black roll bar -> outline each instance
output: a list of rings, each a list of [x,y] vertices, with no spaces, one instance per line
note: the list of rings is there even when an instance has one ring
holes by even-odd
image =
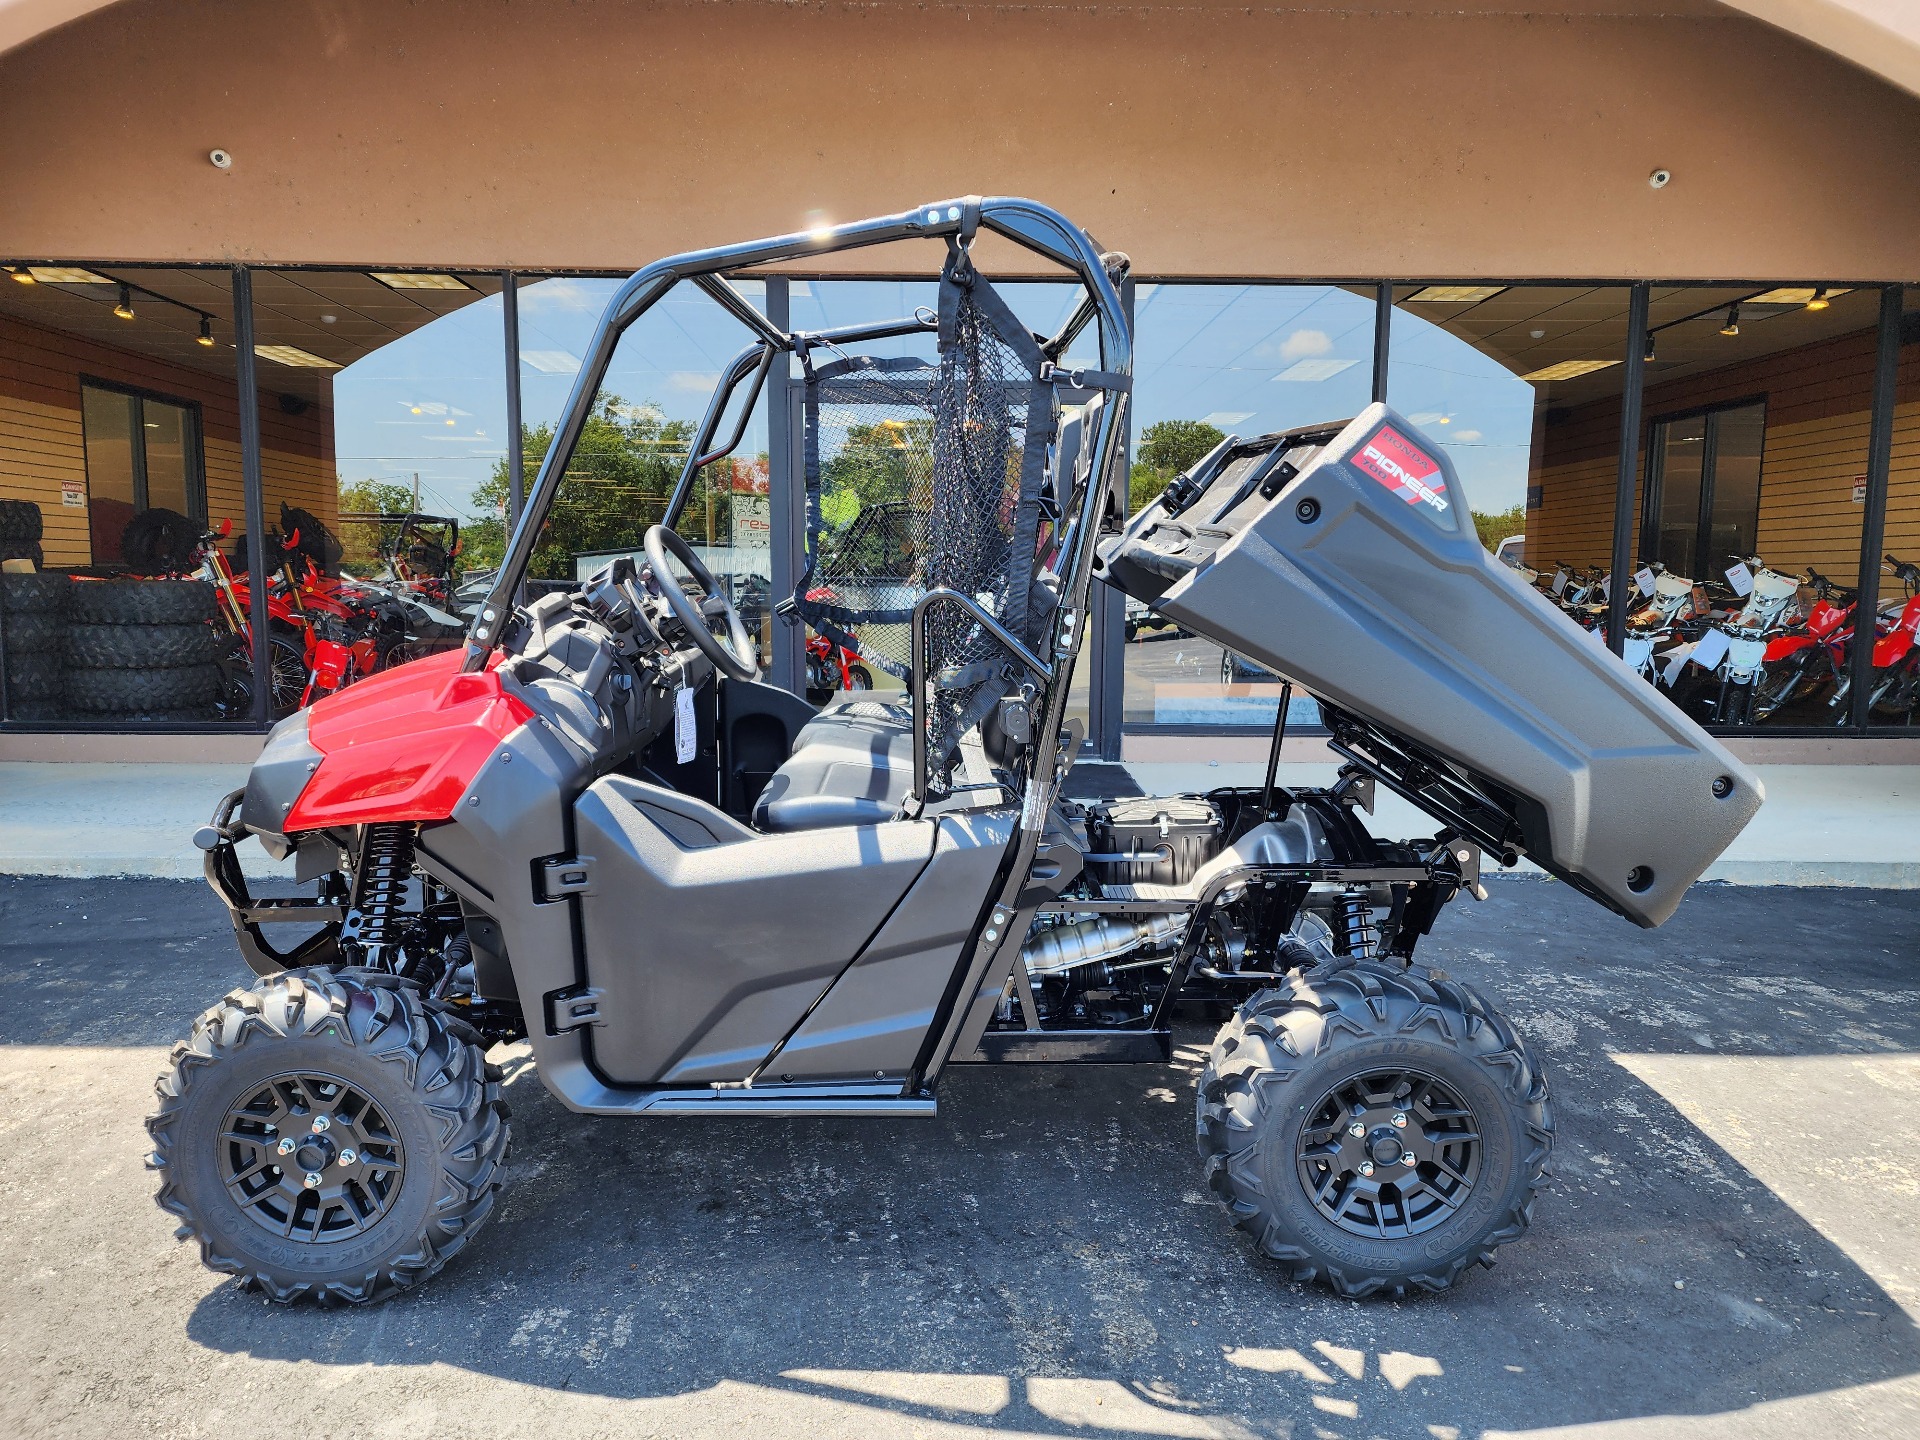
[[[910,686],[913,722],[913,789],[905,803],[910,813],[926,803],[929,785],[926,718],[926,694],[933,677],[926,674],[926,614],[935,603],[950,603],[966,610],[996,641],[1045,683],[1053,680],[1054,667],[1036,655],[971,596],[944,586],[933,588],[920,598],[911,612],[910,665],[915,682]]]
[[[462,668],[470,672],[483,668],[506,623],[533,552],[592,409],[594,399],[621,335],[681,280],[712,279],[728,272],[913,239],[939,239],[969,231],[973,222],[1072,271],[1091,296],[1099,319],[1103,364],[1109,369],[1131,372],[1132,340],[1105,256],[1088,235],[1053,209],[1034,201],[1008,197],[961,197],[846,225],[687,253],[658,261],[636,272],[613,298],[600,321],[549,449],[531,486],[492,587],[473,624]],[[724,285],[713,288],[701,287],[770,343],[791,349],[792,340]],[[1115,405],[1107,431],[1125,408]],[[1090,560],[1091,546],[1082,543],[1083,560]]]

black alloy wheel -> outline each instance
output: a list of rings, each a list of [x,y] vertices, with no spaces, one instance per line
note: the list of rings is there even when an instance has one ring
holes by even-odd
[[[404,1181],[405,1157],[401,1141],[374,1100],[337,1076],[290,1071],[273,1077],[230,1107],[222,1131],[221,1174],[229,1195],[247,1217],[273,1234],[323,1244],[348,1239],[364,1232],[389,1211]]]
[[[1318,1212],[1347,1232],[1360,1236],[1396,1238],[1417,1235],[1436,1227],[1460,1209],[1473,1192],[1480,1165],[1480,1134],[1471,1108],[1440,1080],[1417,1070],[1394,1069],[1368,1072],[1338,1083],[1313,1108],[1297,1142],[1297,1164],[1302,1184]]]

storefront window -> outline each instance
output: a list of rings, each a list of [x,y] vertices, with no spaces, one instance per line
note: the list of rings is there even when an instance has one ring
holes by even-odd
[[[15,268],[0,289],[0,571],[0,656],[4,656],[4,720],[90,728],[212,723],[236,717],[228,677],[244,668],[211,586],[192,583],[203,570],[208,520],[241,502],[231,271],[133,267],[40,266]]]
[[[682,282],[623,333],[534,553],[529,575],[536,581],[573,583],[619,555],[640,556],[647,528],[661,521],[722,376],[754,338],[754,333],[699,287]],[[699,474],[675,527],[728,590],[767,662],[773,636],[767,401],[764,394],[754,401],[731,454],[707,464]],[[524,464],[531,478],[544,458],[603,309],[623,281],[564,278],[529,283],[520,292]],[[735,392],[715,431],[715,447],[733,437],[753,383],[749,376]],[[757,306],[765,302],[762,281],[740,281],[735,290]]]
[[[495,494],[505,470],[505,365],[498,275],[445,272],[261,271],[252,274],[270,618],[268,688],[274,717],[395,664],[453,647],[464,637],[467,572],[487,562],[474,552],[499,531]],[[237,518],[226,550],[242,585],[252,541]]]
[[[1229,434],[1246,437],[1353,416],[1370,401],[1374,307],[1372,288],[1298,285],[1142,284],[1135,293],[1134,448],[1129,500],[1136,511]],[[1137,601],[1128,600],[1125,618],[1124,720],[1127,725],[1223,729],[1268,729],[1274,722],[1283,680],[1260,665],[1179,627]],[[1289,720],[1314,724],[1318,712],[1306,698],[1297,698]]]
[[[1891,459],[1879,576],[1881,621],[1877,628],[1868,721],[1875,727],[1912,727],[1920,710],[1920,287],[1911,287],[1905,292]]]

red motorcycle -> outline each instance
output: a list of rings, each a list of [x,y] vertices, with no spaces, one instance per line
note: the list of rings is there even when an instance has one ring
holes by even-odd
[[[1907,594],[1896,619],[1876,637],[1872,659],[1876,677],[1868,705],[1873,714],[1887,718],[1904,716],[1909,725],[1920,694],[1920,645],[1916,645],[1916,635],[1920,633],[1920,566],[1899,560],[1890,554],[1883,556],[1885,566],[1904,583]]]
[[[809,635],[806,644],[806,685],[810,697],[819,696],[818,704],[840,691],[869,691],[875,688],[872,673],[857,652],[840,645],[817,633]]]
[[[1822,684],[1832,681],[1836,692],[1831,704],[1844,703],[1848,656],[1852,639],[1852,619],[1858,592],[1838,585],[1809,566],[1801,583],[1815,598],[1803,621],[1769,640],[1753,695],[1752,719],[1763,722],[1789,704],[1815,693]]]

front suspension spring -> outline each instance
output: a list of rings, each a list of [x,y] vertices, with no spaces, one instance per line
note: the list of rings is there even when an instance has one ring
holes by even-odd
[[[1373,923],[1371,907],[1363,891],[1350,887],[1342,895],[1339,907],[1335,914],[1335,940],[1338,953],[1357,958],[1367,958],[1373,955],[1378,943],[1378,932]]]
[[[410,823],[369,825],[364,832],[354,876],[352,899],[342,930],[342,941],[356,943],[363,952],[364,963],[374,968],[398,968],[398,947],[404,930],[408,880],[412,876],[417,825]]]

